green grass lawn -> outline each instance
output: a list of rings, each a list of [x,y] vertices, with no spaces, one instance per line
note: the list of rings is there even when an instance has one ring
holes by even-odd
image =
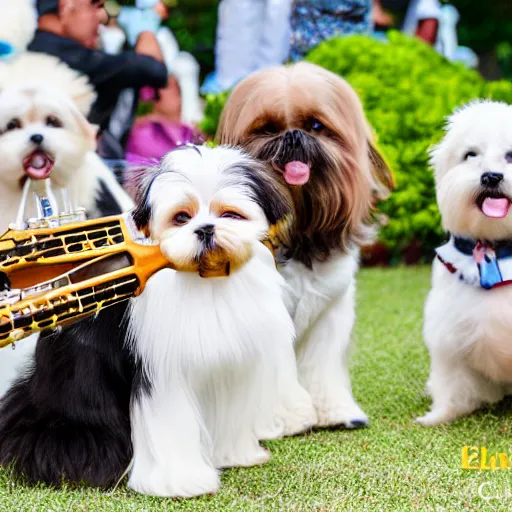
[[[409,510],[511,510],[512,503],[512,471],[470,471],[461,469],[461,450],[464,445],[486,446],[491,452],[512,452],[510,402],[458,421],[450,426],[427,429],[414,423],[413,418],[425,412],[430,402],[423,391],[428,372],[428,357],[421,338],[423,302],[429,286],[430,269],[410,268],[362,270],[359,277],[358,316],[351,366],[355,396],[371,419],[371,427],[356,431],[321,431],[300,437],[266,443],[272,453],[271,461],[262,467],[225,471],[222,477],[223,487],[217,496],[186,500],[161,499],[137,495],[122,486],[111,494],[82,488],[55,491],[45,487],[29,488],[12,482],[5,472],[0,472],[0,511],[82,511],[253,510],[314,511],[348,510],[388,511]],[[479,496],[478,489],[483,483],[482,494],[496,497],[488,502]]]

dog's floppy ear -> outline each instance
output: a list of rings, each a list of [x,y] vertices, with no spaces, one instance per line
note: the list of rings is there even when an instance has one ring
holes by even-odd
[[[95,151],[97,146],[97,137],[99,126],[91,124],[75,105],[73,102],[69,101],[68,105],[75,120],[79,126],[84,136],[88,143],[88,149],[91,151]]]
[[[232,171],[236,174],[243,176],[245,180],[252,192],[253,199],[260,207],[263,211],[269,223],[273,225],[291,213],[292,209],[292,200],[287,187],[283,186],[266,167],[266,165],[251,158],[249,162],[244,162],[233,166]]]
[[[149,200],[149,186],[147,189],[139,198],[138,196],[136,206],[132,212],[132,217],[138,229],[143,232],[146,237],[149,237],[150,234],[149,229],[149,223],[151,219],[151,206]]]
[[[244,163],[234,166],[232,170],[237,174],[244,176],[246,182],[251,190],[253,199],[260,207],[265,215],[270,226],[269,233],[269,238],[274,246],[290,246],[291,233],[294,223],[293,202],[288,188],[275,178],[272,172],[270,172],[263,163],[251,159],[251,163]]]
[[[90,122],[90,125],[91,131],[96,142],[98,139],[98,137],[100,126],[96,124],[91,124]]]
[[[375,141],[374,131],[367,120],[365,120],[366,127],[366,135],[368,152],[368,156],[371,168],[372,175],[376,186],[376,193],[377,199],[381,200],[386,199],[395,187],[395,180],[391,169],[377,145]]]
[[[391,192],[395,187],[395,182],[392,171],[381,152],[377,148],[376,144],[372,140],[368,140],[368,149],[371,168],[373,176],[378,187],[377,194],[379,199],[384,199],[388,197]]]
[[[135,207],[132,212],[132,217],[137,228],[144,233],[146,237],[150,237],[150,231],[149,226],[152,215],[152,209],[150,201],[150,195],[151,187],[155,179],[162,171],[157,167],[135,167],[128,170],[125,177],[127,187],[134,190],[135,200]]]

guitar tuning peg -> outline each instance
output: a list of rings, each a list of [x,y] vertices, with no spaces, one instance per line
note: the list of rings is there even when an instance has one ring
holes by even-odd
[[[43,228],[55,228],[64,224],[82,222],[88,219],[85,209],[74,204],[73,200],[67,188],[58,188],[55,192],[52,188],[51,181],[48,177],[47,179],[34,181],[30,179],[26,180],[23,190],[22,197],[18,210],[16,221],[14,229],[19,230]],[[31,216],[31,212],[35,212],[37,216]]]

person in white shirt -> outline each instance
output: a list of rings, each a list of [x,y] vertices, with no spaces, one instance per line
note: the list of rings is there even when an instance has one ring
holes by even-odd
[[[291,33],[290,18],[293,0],[222,0],[219,5],[216,45],[215,50],[215,71],[207,77],[200,92],[207,93],[216,93],[231,89],[236,83],[254,71],[264,67],[282,64],[288,57]]]
[[[402,32],[409,35],[418,37],[433,45],[435,44],[437,37],[441,16],[441,5],[439,0],[412,0],[409,5],[406,14],[402,28]]]

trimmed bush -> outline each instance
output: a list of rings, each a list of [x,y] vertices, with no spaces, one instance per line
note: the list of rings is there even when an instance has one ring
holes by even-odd
[[[441,137],[445,118],[455,108],[475,98],[490,98],[512,103],[512,83],[507,81],[487,82],[477,72],[448,61],[420,40],[408,37],[398,32],[390,32],[386,43],[364,36],[352,36],[326,41],[310,52],[306,59],[344,77],[355,89],[361,98],[366,114],[376,133],[379,146],[393,168],[397,186],[390,198],[378,206],[386,221],[380,231],[380,240],[397,254],[408,246],[420,243],[426,255],[443,240],[440,218],[436,203],[433,177],[428,165],[428,148]],[[206,118],[201,126],[208,135],[214,134],[227,94],[207,98]]]
[[[200,130],[206,135],[212,138],[215,137],[216,132],[220,119],[221,114],[230,92],[225,92],[218,94],[207,94],[205,98],[204,113],[204,117],[199,126]]]

